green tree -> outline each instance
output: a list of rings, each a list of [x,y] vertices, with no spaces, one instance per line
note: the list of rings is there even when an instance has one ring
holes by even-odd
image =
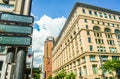
[[[40,79],[40,75],[41,71],[40,72],[39,68],[33,68],[34,78],[35,79]]]
[[[49,74],[48,79],[52,79],[52,76],[50,75]]]
[[[100,69],[102,69],[103,73],[108,72],[110,72],[113,76],[115,78],[119,75],[114,75],[113,72],[118,72],[116,71],[120,70],[120,60],[109,60],[107,61],[106,61]]]
[[[75,79],[76,76],[74,72],[71,72],[66,75],[66,79]]]

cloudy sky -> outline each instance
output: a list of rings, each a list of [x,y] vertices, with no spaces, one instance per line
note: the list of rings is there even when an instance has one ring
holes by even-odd
[[[32,38],[33,36],[32,52],[33,50],[35,54],[34,55],[35,59],[34,57],[34,67],[38,67],[41,63],[42,64],[43,55],[44,49],[43,51],[44,47],[44,42],[47,36],[52,36],[57,37],[59,34],[71,11],[73,7],[76,2],[80,2],[90,4],[97,6],[99,6],[105,8],[111,9],[113,10],[120,11],[120,7],[119,6],[120,0],[33,0],[32,4],[32,8],[31,15],[34,16],[35,20],[34,25],[33,35]]]

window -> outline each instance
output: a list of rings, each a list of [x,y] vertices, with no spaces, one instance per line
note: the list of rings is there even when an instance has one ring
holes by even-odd
[[[92,24],[94,24],[94,20],[92,20]]]
[[[108,23],[108,26],[110,26],[110,23]]]
[[[4,61],[0,61],[0,72],[2,70],[3,62]]]
[[[95,39],[97,44],[104,44],[104,43],[103,39]]]
[[[91,44],[89,47],[90,51],[93,51],[93,46]]]
[[[108,28],[105,28],[104,31],[106,32],[110,32],[112,31]]]
[[[87,75],[87,70],[86,66],[83,67],[84,73],[84,75]]]
[[[87,35],[90,35],[90,31],[87,31]]]
[[[106,12],[105,14],[104,12],[104,17],[107,18]]]
[[[116,25],[112,24],[113,27]]]
[[[120,35],[116,35],[116,38],[119,39],[120,39]]]
[[[87,24],[86,27],[87,30],[89,28]]]
[[[108,60],[108,56],[101,56],[102,61],[107,61]]]
[[[79,70],[79,76],[82,76],[82,71],[80,67]]]
[[[110,15],[109,13],[109,18],[112,19],[111,13]]]
[[[116,53],[117,51],[116,47],[109,47],[110,52],[112,53]]]
[[[98,74],[98,70],[97,65],[92,65],[93,72],[94,74]]]
[[[105,34],[106,36],[106,38],[112,38],[112,34]]]
[[[109,46],[110,45],[115,45],[114,40],[107,40]]]
[[[84,22],[87,23],[87,19],[84,19]]]
[[[98,52],[106,52],[106,48],[103,46],[97,46]]]
[[[92,15],[92,11],[90,10],[89,9],[89,14]]]
[[[91,43],[91,39],[92,38],[88,37],[88,43]]]
[[[103,22],[103,25],[105,25],[105,22]]]
[[[102,33],[98,33],[96,32],[94,33],[95,37],[102,37]]]
[[[90,61],[95,61],[95,55],[90,55]]]
[[[102,12],[99,13],[101,18],[102,16],[103,18]]]
[[[83,64],[84,63],[86,63],[86,61],[85,57],[82,57]]]
[[[119,19],[120,21],[120,16]]]
[[[118,46],[120,46],[120,41],[118,41]]]
[[[4,52],[5,48],[5,46],[0,46],[0,52]]]
[[[97,21],[97,24],[99,24],[99,21]]]
[[[116,20],[116,16],[112,16],[114,17],[114,20]]]
[[[82,12],[85,13],[85,9],[82,9]]]
[[[78,59],[77,62],[78,65],[80,65],[80,59]]]
[[[94,15],[97,16],[97,12],[95,11],[94,10]]]
[[[112,60],[119,60],[119,56],[112,56]]]
[[[75,64],[77,63],[73,62],[74,67],[77,65]]]
[[[100,27],[96,26],[94,26],[93,29],[95,31],[100,31]]]

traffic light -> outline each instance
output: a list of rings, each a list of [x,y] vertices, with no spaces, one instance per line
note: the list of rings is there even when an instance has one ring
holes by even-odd
[[[9,0],[3,0],[4,3],[7,4],[9,3]]]

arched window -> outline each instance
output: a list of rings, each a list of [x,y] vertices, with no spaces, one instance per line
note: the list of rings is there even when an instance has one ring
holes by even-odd
[[[100,31],[100,27],[98,26],[94,26],[93,29],[95,31]]]
[[[120,34],[120,30],[116,29],[115,30],[114,32],[117,34]]]
[[[107,32],[111,32],[111,29],[107,28],[105,28],[104,31]]]

